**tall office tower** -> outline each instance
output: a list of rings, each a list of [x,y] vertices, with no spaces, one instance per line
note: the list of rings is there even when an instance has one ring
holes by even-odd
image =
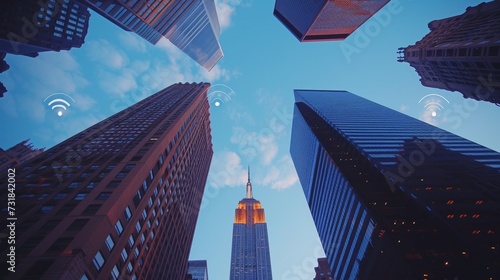
[[[500,154],[478,144],[345,91],[329,91],[295,90],[295,102],[290,152],[333,274],[334,279],[488,279],[500,276]]]
[[[385,5],[390,1],[388,0],[316,0],[312,1],[304,0],[276,0],[274,11],[275,16],[300,42],[317,41],[342,40],[346,38]]]
[[[272,275],[266,221],[264,211],[259,201],[253,198],[252,189],[252,185],[250,181],[250,170],[248,170],[248,181],[246,187],[246,197],[239,202],[235,214],[233,230],[230,276],[230,280],[272,280]]]
[[[107,19],[124,29],[135,33],[154,45],[164,36],[198,63],[208,70],[212,69],[223,56],[219,41],[220,30],[214,0],[190,0],[186,1],[176,0],[172,1],[168,0],[141,1],[133,0],[78,0],[87,5]]]
[[[330,267],[326,258],[318,258],[318,267],[315,267],[315,274],[316,272],[315,278],[312,279],[314,280],[333,280],[332,274],[330,268]]]
[[[10,167],[14,167],[38,155],[43,152],[46,148],[34,148],[33,144],[29,143],[30,139],[28,139],[21,142],[6,150],[0,149],[0,171]]]
[[[15,208],[9,218],[15,217],[15,273],[4,273],[5,279],[183,279],[186,274],[189,253],[212,155],[208,101],[206,95],[210,84],[175,84],[96,124],[48,150],[24,164],[15,168],[16,203]],[[4,256],[10,252],[6,240],[1,240],[1,251]],[[7,189],[2,189],[0,202],[7,206]],[[1,211],[4,222],[6,212]]]
[[[430,22],[428,26],[431,32],[415,44],[398,50],[399,55],[398,62],[408,62],[419,74],[421,83],[425,86],[463,93],[464,98],[470,98],[500,104],[500,1],[486,2],[474,7],[468,7],[464,14]]]
[[[190,260],[188,263],[188,276],[190,280],[208,280],[208,270],[207,261],[205,260]]]
[[[49,0],[43,1],[21,0],[14,1],[0,1],[0,51],[14,54],[18,54],[33,57],[37,56],[38,52],[68,50],[74,47],[79,47],[83,44],[87,31],[90,14],[85,6],[79,4],[73,0]]]

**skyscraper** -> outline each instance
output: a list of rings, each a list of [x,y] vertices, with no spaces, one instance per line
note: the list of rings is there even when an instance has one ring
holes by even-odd
[[[431,32],[415,44],[398,50],[399,55],[398,62],[408,62],[419,75],[423,86],[461,92],[464,98],[470,98],[500,104],[500,0],[486,3],[482,3],[474,7],[468,7],[464,14],[430,22],[428,26]]]
[[[143,1],[131,0],[120,1],[116,0],[78,0],[90,7],[98,13],[125,30],[134,32],[154,45],[164,36],[194,60],[208,70],[212,69],[223,56],[219,41],[220,30],[214,0],[192,0],[184,1],[176,0],[172,1],[168,0]]]
[[[329,91],[295,90],[295,103],[290,152],[333,274],[334,279],[483,279],[499,276],[500,271],[500,259],[498,252],[500,245],[500,153],[345,91]]]
[[[0,171],[1,171],[9,167],[14,167],[38,155],[43,152],[46,148],[34,148],[33,144],[29,143],[30,138],[21,142],[6,150],[0,149]]]
[[[235,218],[233,226],[233,233],[231,259],[230,280],[272,280],[272,275],[268,240],[267,227],[264,211],[259,201],[253,198],[252,189],[252,185],[250,181],[250,170],[248,170],[248,181],[246,187],[246,197],[239,202],[235,214]]]
[[[15,217],[15,273],[5,274],[8,279],[183,279],[186,274],[189,253],[212,155],[212,150],[207,92],[210,84],[175,84],[96,124],[48,150],[15,169],[16,190],[16,209],[9,217]],[[6,240],[1,240],[1,251],[4,256],[10,252]],[[0,199],[3,205],[7,205],[7,189],[2,189]],[[4,222],[7,213],[2,211]]]
[[[190,260],[188,263],[188,275],[190,280],[209,280],[208,276],[208,272],[207,261],[205,260]]]
[[[390,1],[388,0],[317,0],[312,1],[306,0],[276,0],[274,11],[275,16],[300,42],[315,41],[344,40],[374,14]]]
[[[88,23],[90,15],[86,6],[80,4],[73,0],[51,0],[43,1],[18,0],[14,1],[0,1],[0,52],[24,55],[32,57],[36,57],[38,52],[68,50],[74,47],[80,47],[84,42],[88,27]]]
[[[333,280],[332,274],[330,268],[330,267],[326,258],[318,258],[318,266],[314,268],[316,274],[314,279],[312,280]]]

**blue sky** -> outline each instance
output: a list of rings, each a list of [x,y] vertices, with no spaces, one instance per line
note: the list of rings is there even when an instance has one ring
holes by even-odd
[[[246,166],[251,165],[255,198],[261,201],[266,213],[274,279],[312,279],[316,258],[323,255],[316,231],[289,155],[289,149],[293,102],[293,88],[346,90],[408,115],[425,121],[500,152],[499,131],[491,129],[492,121],[500,119],[500,110],[494,104],[464,100],[460,94],[421,86],[418,75],[408,63],[397,63],[397,48],[413,44],[429,32],[427,25],[429,21],[463,13],[467,6],[478,4],[482,1],[462,0],[422,1],[394,0],[343,42],[300,43],[272,14],[275,1],[237,0],[217,0],[217,5],[222,31],[220,39],[225,56],[210,73],[199,66],[165,40],[154,46],[133,34],[123,31],[93,12],[85,44],[81,48],[63,52],[42,53],[38,58],[8,55],[6,59],[12,68],[0,75],[0,79],[9,90],[0,100],[1,132],[0,147],[5,149],[29,137],[36,147],[50,147],[147,96],[175,82],[207,81],[214,85],[210,92],[212,130],[214,155],[191,252],[191,259],[208,259],[210,279],[216,280],[229,278],[232,225],[236,203],[245,196]],[[48,95],[61,92],[70,95],[76,102],[59,118],[43,101]],[[440,102],[444,107],[435,118],[423,106],[430,101]],[[440,94],[448,100],[449,104],[441,98],[431,97],[419,102],[426,94]],[[213,106],[217,100],[221,106]]]

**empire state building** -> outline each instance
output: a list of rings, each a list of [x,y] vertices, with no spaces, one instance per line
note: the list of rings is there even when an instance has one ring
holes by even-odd
[[[270,257],[268,239],[267,228],[264,211],[259,201],[254,199],[252,193],[252,185],[250,181],[250,170],[248,170],[248,181],[246,187],[246,197],[239,202],[236,210],[233,231],[230,280],[272,280]]]

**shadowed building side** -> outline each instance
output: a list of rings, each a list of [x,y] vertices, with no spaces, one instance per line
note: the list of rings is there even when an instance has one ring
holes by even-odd
[[[334,279],[452,279],[462,277],[473,279],[494,277],[500,274],[500,259],[498,253],[500,246],[500,153],[345,91],[295,90],[295,103],[290,152],[327,257]]]
[[[500,1],[494,1],[467,8],[465,14],[439,20],[435,20],[429,23],[430,33],[413,45],[398,49],[398,62],[408,62],[416,71],[420,77],[420,81],[424,86],[459,92],[466,98],[491,102],[500,105]]]

